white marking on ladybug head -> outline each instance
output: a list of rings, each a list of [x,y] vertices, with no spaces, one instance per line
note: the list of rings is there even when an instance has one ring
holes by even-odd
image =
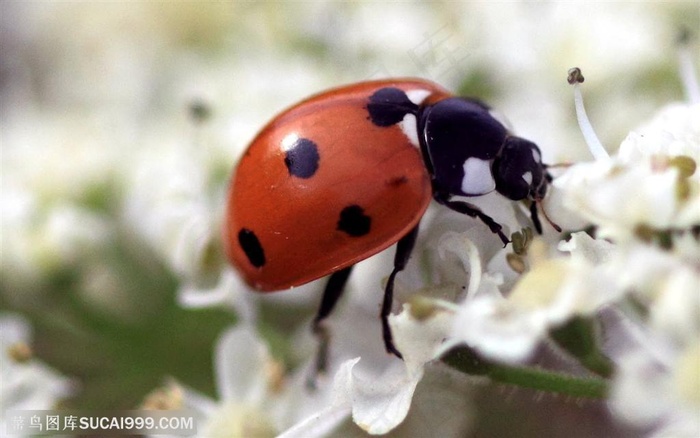
[[[462,191],[465,195],[480,195],[485,194],[494,190],[496,186],[491,170],[491,160],[484,160],[472,157],[467,159],[463,165],[464,174],[461,187]]]
[[[532,172],[528,171],[522,175],[523,180],[529,185],[531,185],[533,180],[533,177]]]
[[[533,158],[536,163],[541,163],[541,157],[539,151],[535,148],[530,149],[532,150]]]
[[[415,114],[406,114],[401,122],[398,124],[404,134],[408,138],[412,145],[418,148],[419,146],[419,142],[417,128],[417,120]]]
[[[407,96],[411,102],[417,105],[419,105],[432,93],[428,90],[422,89],[415,89],[413,90],[406,91]]]

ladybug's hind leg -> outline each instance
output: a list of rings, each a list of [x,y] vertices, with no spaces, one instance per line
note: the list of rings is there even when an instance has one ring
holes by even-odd
[[[406,235],[399,240],[397,244],[394,262],[394,268],[391,273],[386,284],[382,308],[381,309],[381,318],[383,333],[383,338],[387,352],[393,354],[402,359],[403,357],[394,344],[391,329],[389,325],[388,318],[390,314],[393,301],[393,293],[395,277],[398,273],[404,269],[410,258],[418,233],[418,225]]]
[[[330,340],[330,334],[324,322],[331,312],[342,295],[353,265],[333,273],[330,277],[326,285],[318,312],[313,322],[312,327],[314,333],[318,339],[319,345],[316,360],[316,374],[325,373],[327,366],[328,349]]]

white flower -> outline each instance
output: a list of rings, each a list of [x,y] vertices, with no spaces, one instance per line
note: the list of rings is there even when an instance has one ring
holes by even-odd
[[[598,227],[598,235],[622,242],[639,237],[640,229],[665,230],[683,230],[700,223],[700,172],[694,170],[700,159],[700,134],[697,127],[700,123],[700,105],[674,105],[664,109],[650,125],[630,134],[621,146],[619,154],[612,159],[573,165],[560,177],[554,181],[554,189],[563,191],[563,207]]]
[[[679,156],[686,156],[692,158],[696,163],[700,163],[700,104],[691,105],[680,103],[672,103],[659,110],[652,120],[631,132],[620,145],[617,156],[624,163],[638,163],[658,155],[663,155],[672,157]],[[695,172],[692,178],[700,180],[700,172]]]
[[[31,335],[31,328],[25,319],[17,315],[7,314],[0,314],[0,379],[2,383],[0,387],[0,431],[9,432],[6,415],[8,410],[36,410],[53,409],[59,401],[71,395],[74,389],[69,380],[39,361],[31,357],[30,339]]]
[[[308,386],[309,369],[300,369],[293,375],[285,375],[282,365],[271,356],[267,346],[258,336],[254,329],[247,324],[241,324],[226,331],[221,337],[215,349],[215,374],[218,399],[214,400],[175,383],[165,392],[170,395],[168,402],[163,403],[162,398],[163,391],[159,391],[145,403],[147,407],[178,409],[184,408],[192,410],[197,420],[198,436],[207,437],[274,436],[314,412],[319,412],[332,405],[331,382],[318,385],[315,390]],[[336,417],[328,427],[329,431],[347,417],[347,413]],[[329,418],[323,414],[322,419],[327,422]]]
[[[574,165],[554,182],[555,191],[560,189],[559,202],[573,214],[578,214],[596,227],[596,235],[611,239],[614,243],[604,257],[594,261],[596,274],[582,281],[606,279],[604,291],[614,297],[608,312],[618,315],[606,328],[606,352],[617,366],[613,381],[610,403],[613,412],[620,418],[636,426],[651,430],[654,436],[697,436],[700,430],[700,266],[697,256],[700,249],[693,228],[700,224],[700,176],[696,169],[700,155],[700,105],[675,104],[665,108],[646,126],[628,135],[616,156],[594,162]]]
[[[381,356],[371,352],[359,358],[349,359],[341,363],[335,375],[333,390],[334,398],[329,406],[309,416],[285,432],[282,436],[286,438],[316,436],[321,432],[325,432],[338,425],[340,420],[352,415],[353,422],[366,432],[373,435],[385,434],[400,426],[415,411],[411,404],[422,403],[414,400],[417,386],[425,375],[426,365],[436,358],[441,344],[447,333],[451,315],[443,310],[437,310],[426,318],[417,319],[411,312],[411,308],[407,303],[401,313],[389,317],[396,346],[403,354],[405,361],[401,361],[380,350]],[[441,409],[436,406],[424,406],[417,409],[422,425],[421,432],[408,430],[406,436],[419,436],[427,431],[462,430],[468,415],[451,416],[440,422],[425,417],[425,411],[437,412]],[[345,344],[350,340],[347,335],[340,333],[333,340],[333,347],[345,353],[349,350]],[[459,385],[442,393],[443,399],[449,399],[451,403],[458,403],[457,399],[465,400],[458,395]],[[436,397],[429,389],[426,393],[417,393],[427,397]]]
[[[610,283],[604,272],[594,264],[608,258],[610,250],[608,243],[594,241],[584,233],[575,233],[566,245],[560,245],[560,249],[571,253],[569,257],[561,256],[534,261],[531,270],[523,275],[512,290],[505,289],[499,272],[486,272],[477,285],[470,284],[471,293],[458,306],[450,337],[444,349],[464,342],[487,357],[509,363],[518,363],[528,359],[542,340],[546,339],[550,330],[561,325],[576,315],[591,315],[608,303],[615,301],[621,294],[610,287]],[[535,252],[542,241],[532,244],[531,252]],[[474,245],[465,238],[462,243],[466,247]],[[464,268],[474,270],[473,265]]]

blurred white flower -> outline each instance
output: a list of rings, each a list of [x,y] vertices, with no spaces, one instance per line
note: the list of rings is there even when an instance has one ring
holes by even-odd
[[[614,349],[610,352],[618,367],[613,383],[610,405],[622,419],[638,426],[654,428],[654,436],[696,436],[700,428],[700,322],[700,275],[697,264],[692,267],[670,253],[653,248],[637,248],[627,253],[622,251],[613,262],[614,269],[625,274],[620,276],[620,286],[629,291],[635,302],[642,306],[647,315],[627,315],[621,332],[618,327],[612,331],[626,347],[622,350]]]
[[[259,337],[253,328],[245,323],[225,331],[215,347],[215,375],[218,399],[214,400],[174,383],[175,389],[171,388],[168,392],[173,403],[166,404],[169,409],[189,409],[194,413],[198,424],[198,436],[207,437],[277,436],[280,432],[313,412],[321,412],[333,404],[330,384],[322,384],[313,389],[308,386],[307,370],[302,370],[290,376],[285,375],[282,365],[271,356],[267,346]],[[344,415],[334,416],[326,431],[332,429],[348,416]],[[336,378],[337,383],[348,375],[341,369]],[[323,415],[323,420],[328,421],[327,417]]]
[[[112,236],[110,220],[103,215],[86,208],[80,204],[55,200],[50,205],[43,205],[33,192],[19,189],[11,185],[3,187],[0,197],[0,208],[3,220],[2,235],[3,256],[0,271],[14,295],[11,299],[23,300],[29,296],[35,296],[40,287],[51,275],[64,269],[82,269],[84,262],[103,249]]]
[[[74,391],[74,385],[65,377],[36,359],[32,358],[31,347],[31,329],[27,321],[16,314],[0,314],[0,379],[2,383],[0,387],[0,430],[9,433],[7,415],[8,410],[36,410],[55,409],[61,400],[70,396]]]
[[[3,152],[0,200],[3,222],[2,235],[3,255],[0,269],[16,295],[37,293],[38,287],[52,274],[66,268],[80,270],[82,262],[91,255],[102,250],[112,234],[112,221],[104,210],[105,199],[109,199],[117,164],[112,147],[119,141],[105,142],[95,147],[106,138],[88,119],[65,115],[50,117],[44,114],[29,112],[26,119],[3,119],[2,142]]]
[[[181,303],[187,306],[199,307],[211,305],[223,305],[235,311],[245,320],[254,317],[254,307],[248,294],[242,293],[249,290],[231,270],[225,259],[221,238],[222,217],[224,205],[223,187],[211,180],[210,151],[201,150],[192,137],[189,142],[174,139],[145,148],[136,155],[133,167],[126,176],[126,192],[123,219],[152,249],[166,265],[178,276],[180,281],[179,298]]]
[[[623,420],[640,427],[651,428],[654,436],[696,437],[700,429],[700,374],[700,335],[694,341],[680,349],[668,352],[661,358],[650,353],[644,346],[640,345],[634,350],[617,359],[618,368],[611,394],[610,402],[611,410]],[[647,338],[644,342],[660,341]]]

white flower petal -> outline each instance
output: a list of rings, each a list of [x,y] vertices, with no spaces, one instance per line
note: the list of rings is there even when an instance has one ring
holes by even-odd
[[[237,315],[244,323],[251,324],[257,318],[257,307],[256,303],[258,295],[251,293],[251,290],[231,268],[227,267],[221,273],[218,284],[214,287],[209,289],[199,287],[192,283],[186,283],[178,290],[178,302],[184,307],[199,308],[206,307],[221,306],[233,309]]]
[[[695,337],[700,335],[700,274],[692,269],[682,266],[678,266],[664,283],[651,309],[650,316],[650,325],[664,335],[677,347],[695,341]]]
[[[14,345],[27,345],[31,340],[31,325],[21,316],[16,314],[2,313],[0,319],[0,427],[4,426],[6,410],[20,410],[51,409],[55,408],[58,401],[70,396],[76,390],[73,382],[38,360],[30,357],[19,361],[9,353]]]
[[[642,161],[655,154],[662,154],[672,156],[685,155],[694,159],[696,163],[700,163],[700,111],[700,104],[690,105],[679,103],[674,103],[662,108],[651,121],[630,133],[621,144],[617,156],[622,160],[630,163]],[[696,171],[695,178],[700,178]]]
[[[443,235],[438,245],[438,253],[443,260],[446,256],[446,252],[449,251],[457,255],[462,262],[464,271],[469,273],[469,283],[467,289],[467,296],[471,296],[475,294],[481,281],[482,265],[478,250],[472,241],[466,237],[466,235],[453,232],[448,232]]]
[[[450,313],[443,311],[437,311],[427,319],[420,321],[415,319],[411,314],[410,305],[404,304],[402,312],[397,315],[390,315],[389,320],[396,347],[401,351],[408,374],[419,381],[426,363],[436,358],[436,352],[448,333],[453,317]]]
[[[393,361],[380,377],[361,378],[356,374],[353,381],[353,420],[363,429],[371,434],[383,434],[395,428],[406,418],[416,386],[423,376],[425,363],[435,358],[439,347],[448,332],[451,316],[446,312],[440,311],[423,321],[415,320],[411,314],[409,305],[404,305],[403,311],[398,315],[390,315],[390,323],[397,348],[403,353],[405,363]]]
[[[515,363],[520,362],[528,358],[541,338],[546,328],[544,320],[540,318],[529,318],[514,308],[505,299],[494,295],[485,294],[472,300],[465,301],[454,319],[450,341],[445,349],[459,344],[464,343],[477,350],[485,356],[509,363]],[[491,288],[498,289],[492,283]],[[484,283],[491,283],[485,279]]]
[[[592,264],[596,265],[604,263],[610,260],[616,248],[614,244],[601,239],[594,239],[585,232],[577,232],[572,234],[570,240],[560,242],[557,247],[561,251],[569,252],[573,255],[577,255],[583,258]]]
[[[334,398],[333,402],[327,407],[302,420],[278,436],[278,438],[304,438],[321,437],[326,436],[341,423],[350,416],[352,410],[351,405],[352,398],[353,376],[352,374],[354,366],[360,361],[360,357],[343,362],[334,377],[333,388]]]
[[[439,363],[427,364],[424,377],[417,386],[407,418],[392,432],[392,436],[407,438],[442,437],[469,437],[468,428],[475,419],[476,410],[470,394],[473,390],[473,379],[450,369]]]
[[[665,372],[663,368],[643,354],[632,354],[617,363],[619,367],[610,398],[611,407],[618,416],[628,422],[642,426],[648,426],[669,413],[671,403],[669,387],[670,382],[663,377]]]
[[[5,351],[10,346],[17,343],[27,343],[31,342],[31,327],[27,321],[22,317],[18,315],[9,313],[0,313],[0,345]]]
[[[191,388],[178,384],[179,387],[183,395],[183,402],[184,408],[194,411],[198,417],[203,419],[216,410],[217,402],[203,394]]]
[[[394,362],[380,378],[361,379],[355,374],[353,380],[353,396],[352,411],[353,421],[364,430],[373,435],[386,433],[398,426],[405,418],[409,410],[413,394],[422,374],[410,377],[402,363]]]
[[[244,402],[255,405],[261,403],[267,392],[267,378],[265,370],[271,359],[267,346],[260,340],[252,327],[242,324],[226,331],[219,340],[216,347],[215,362],[218,394],[222,400]]]

